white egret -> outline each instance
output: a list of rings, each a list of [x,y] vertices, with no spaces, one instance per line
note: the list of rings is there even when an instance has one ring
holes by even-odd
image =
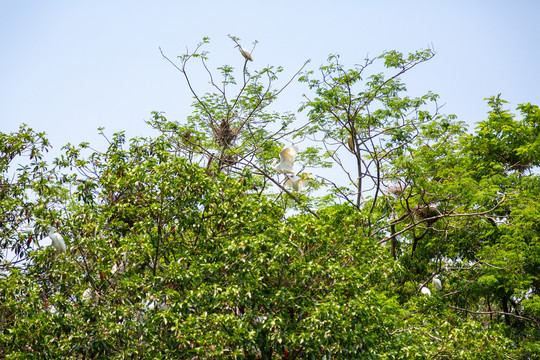
[[[146,308],[147,309],[151,311],[155,309],[156,307],[156,302],[151,300],[147,300],[144,305]]]
[[[169,307],[166,303],[157,301],[152,298],[150,298],[142,302],[142,305],[138,316],[138,320],[140,324],[144,324],[146,322],[147,318],[147,313],[156,310],[167,310]]]
[[[240,44],[236,44],[238,45],[234,46],[239,48],[239,50],[243,56],[245,58],[250,61],[253,61],[253,59],[250,52],[247,49],[243,48]]]
[[[115,273],[124,272],[128,265],[127,254],[127,252],[123,252],[122,254],[121,252],[122,258],[122,259],[119,263],[115,262],[112,267],[111,269],[111,273],[114,275]]]
[[[92,293],[91,288],[87,288],[83,293],[82,296],[82,300],[84,301],[88,301],[92,299]]]
[[[313,179],[316,177],[309,173],[304,173],[299,176],[301,177],[294,176],[291,178],[287,178],[285,181],[284,185],[292,188],[296,191],[298,191],[302,188],[306,186],[308,182],[308,179]]]
[[[62,237],[59,233],[55,232],[53,227],[48,227],[49,233],[49,237],[52,241],[52,245],[53,245],[57,253],[66,253],[66,246],[64,241]]]
[[[298,149],[296,145],[292,145],[282,149],[279,155],[280,159],[279,164],[277,159],[274,159],[272,163],[272,167],[276,172],[284,174],[294,174],[293,165],[295,155],[298,153]]]
[[[125,269],[126,264],[125,263],[125,257],[124,259],[119,265],[116,263],[114,263],[111,269],[111,275],[113,275],[113,276],[124,271]]]
[[[268,317],[263,315],[264,316],[259,316],[255,317],[254,321],[257,323],[265,323]]]
[[[442,283],[440,279],[436,276],[434,277],[433,278],[433,286],[434,290],[438,291],[442,290]]]
[[[431,292],[428,288],[424,287],[423,286],[420,290],[421,293],[426,295],[431,296]]]
[[[117,284],[119,276],[119,273],[122,268],[122,265],[119,266],[115,263],[114,263],[111,269],[111,273],[110,280],[113,284]]]
[[[165,310],[169,308],[169,306],[165,303],[152,300],[147,300],[144,304],[145,308],[150,311],[156,310]]]

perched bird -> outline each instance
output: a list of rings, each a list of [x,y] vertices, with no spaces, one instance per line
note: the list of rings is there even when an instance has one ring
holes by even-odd
[[[146,313],[156,310],[167,310],[169,307],[166,303],[157,301],[153,299],[146,299],[148,300],[142,302],[142,305],[138,316],[138,320],[140,324],[145,324],[148,318],[148,314]],[[180,317],[183,314],[179,313]]]
[[[87,301],[92,300],[92,292],[90,288],[88,288],[83,292],[82,296],[82,300],[84,301]]]
[[[155,310],[166,310],[170,307],[165,303],[152,300],[147,300],[144,304],[145,308],[150,311]]]
[[[311,174],[307,173],[304,173],[300,175],[300,177],[295,176],[286,179],[284,185],[288,187],[292,188],[296,191],[300,191],[299,190],[307,185],[308,179],[313,179],[316,177]]]
[[[292,145],[282,149],[279,155],[280,159],[279,164],[277,159],[274,159],[272,163],[272,167],[276,172],[284,174],[294,174],[293,165],[295,155],[298,153],[298,149],[296,145]]]
[[[428,288],[424,287],[423,286],[420,290],[421,293],[426,295],[431,296],[431,292]]]
[[[55,232],[53,227],[48,227],[49,233],[49,237],[52,241],[52,245],[53,245],[57,253],[66,253],[66,246],[64,241],[62,237],[59,233]]]
[[[351,135],[348,135],[347,142],[349,148],[354,154],[355,152],[354,147],[354,143],[353,139]]]
[[[433,286],[434,290],[438,291],[442,290],[442,284],[440,279],[436,276],[434,277],[433,278]]]
[[[250,61],[253,61],[253,59],[250,52],[247,49],[243,48],[240,44],[236,44],[238,45],[234,46],[239,48],[239,50],[243,56],[245,58]]]
[[[268,317],[263,315],[264,316],[259,316],[255,317],[254,322],[259,323],[265,323]]]

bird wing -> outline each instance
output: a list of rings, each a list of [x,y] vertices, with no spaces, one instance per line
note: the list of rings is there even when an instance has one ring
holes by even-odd
[[[282,162],[277,166],[278,170],[277,171],[283,174],[294,174],[293,164],[291,163],[286,162]]]
[[[87,300],[91,300],[92,296],[91,290],[92,289],[88,288],[83,292],[82,297],[82,299],[86,301]]]
[[[293,189],[297,190],[297,181],[296,183],[295,178],[287,178],[284,183],[284,184],[286,187],[295,188]]]
[[[297,182],[297,190],[304,188],[307,184],[308,180],[306,179],[299,179]]]
[[[294,156],[298,153],[298,148],[294,145],[287,147],[282,149],[279,155],[281,161],[275,168],[276,171],[285,174],[294,174],[293,165],[294,160]]]
[[[297,182],[297,190],[304,188],[306,186],[307,186],[309,179],[315,179],[315,177],[313,174],[309,173],[304,173],[300,174],[300,178],[297,178],[296,184]]]
[[[51,239],[58,244],[59,248],[58,249],[61,253],[65,253],[66,251],[66,246],[62,236],[58,233],[54,233]]]
[[[55,237],[50,235],[49,237],[50,237],[52,244],[52,245],[56,250],[57,251],[61,251],[61,247],[59,243],[58,242]]]
[[[253,59],[250,53],[250,52],[243,48],[242,49],[242,53],[244,57],[250,61],[253,61]]]
[[[49,237],[51,240],[52,245],[57,251],[61,251],[61,247],[56,237],[56,234],[52,233],[49,233]]]
[[[309,180],[295,176],[294,177],[286,179],[284,185],[289,187],[294,188],[294,190],[298,191],[306,186]]]
[[[298,149],[296,145],[291,145],[293,146],[284,147],[286,148],[282,149],[279,155],[282,162],[287,162],[291,164],[291,167],[294,160],[294,156],[296,156],[298,152]]]
[[[277,159],[273,159],[271,164],[271,168],[276,171],[278,171],[278,161]]]

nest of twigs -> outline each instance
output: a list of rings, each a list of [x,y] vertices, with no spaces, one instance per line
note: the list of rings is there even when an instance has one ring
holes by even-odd
[[[219,126],[212,125],[212,129],[214,133],[217,142],[221,147],[228,148],[232,146],[236,138],[240,132],[239,129],[233,128],[228,118],[223,118]]]
[[[532,167],[532,161],[521,161],[511,165],[511,167],[521,174],[528,170]]]
[[[398,185],[391,186],[387,188],[388,192],[396,197],[397,197],[401,196],[404,192],[406,188],[406,186],[401,184],[396,184]]]
[[[238,161],[238,159],[236,155],[232,155],[228,154],[227,155],[223,155],[221,159],[220,158],[222,165],[227,166],[234,166]]]
[[[192,132],[189,130],[186,131],[181,134],[182,141],[183,139],[186,142],[190,142],[190,141],[192,138]]]
[[[434,217],[440,215],[440,213],[437,207],[437,205],[433,204],[429,204],[427,205],[419,205],[415,207],[412,211],[412,214],[418,219],[422,220]]]

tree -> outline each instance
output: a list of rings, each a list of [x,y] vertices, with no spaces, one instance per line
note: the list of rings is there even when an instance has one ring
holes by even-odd
[[[106,150],[92,150],[88,144],[66,145],[50,166],[42,157],[50,145],[44,135],[23,126],[17,133],[1,135],[2,158],[1,199],[3,216],[1,242],[4,256],[0,276],[0,354],[8,358],[232,358],[263,359],[374,358],[528,359],[538,352],[540,314],[539,281],[539,180],[534,171],[538,163],[538,107],[528,104],[519,105],[521,121],[504,109],[500,97],[489,98],[490,114],[471,135],[454,116],[442,116],[434,93],[409,98],[399,77],[436,54],[428,49],[405,56],[393,50],[348,70],[334,54],[320,69],[320,78],[311,70],[294,74],[312,90],[300,108],[308,113],[304,124],[291,113],[278,114],[269,109],[284,87],[273,89],[281,69],[272,67],[249,71],[246,58],[239,78],[231,66],[219,67],[220,83],[207,65],[206,39],[193,51],[179,57],[179,65],[163,55],[182,74],[194,96],[194,111],[184,124],[174,123],[157,111],[148,122],[160,135],[126,140],[123,133],[114,134]],[[286,175],[275,174],[270,164],[285,144],[296,141],[301,150],[296,159],[297,174],[307,179],[307,190],[286,188]],[[198,59],[210,78],[211,91],[201,95],[195,91],[187,65]],[[50,225],[55,226],[67,242],[67,254],[58,254],[42,241]],[[335,164],[350,181],[343,183],[338,175],[309,178],[306,168],[319,169]],[[437,274],[444,288],[435,292],[430,283]],[[380,73],[369,72],[380,63],[388,69]],[[421,287],[431,287],[431,297],[420,293]]]

